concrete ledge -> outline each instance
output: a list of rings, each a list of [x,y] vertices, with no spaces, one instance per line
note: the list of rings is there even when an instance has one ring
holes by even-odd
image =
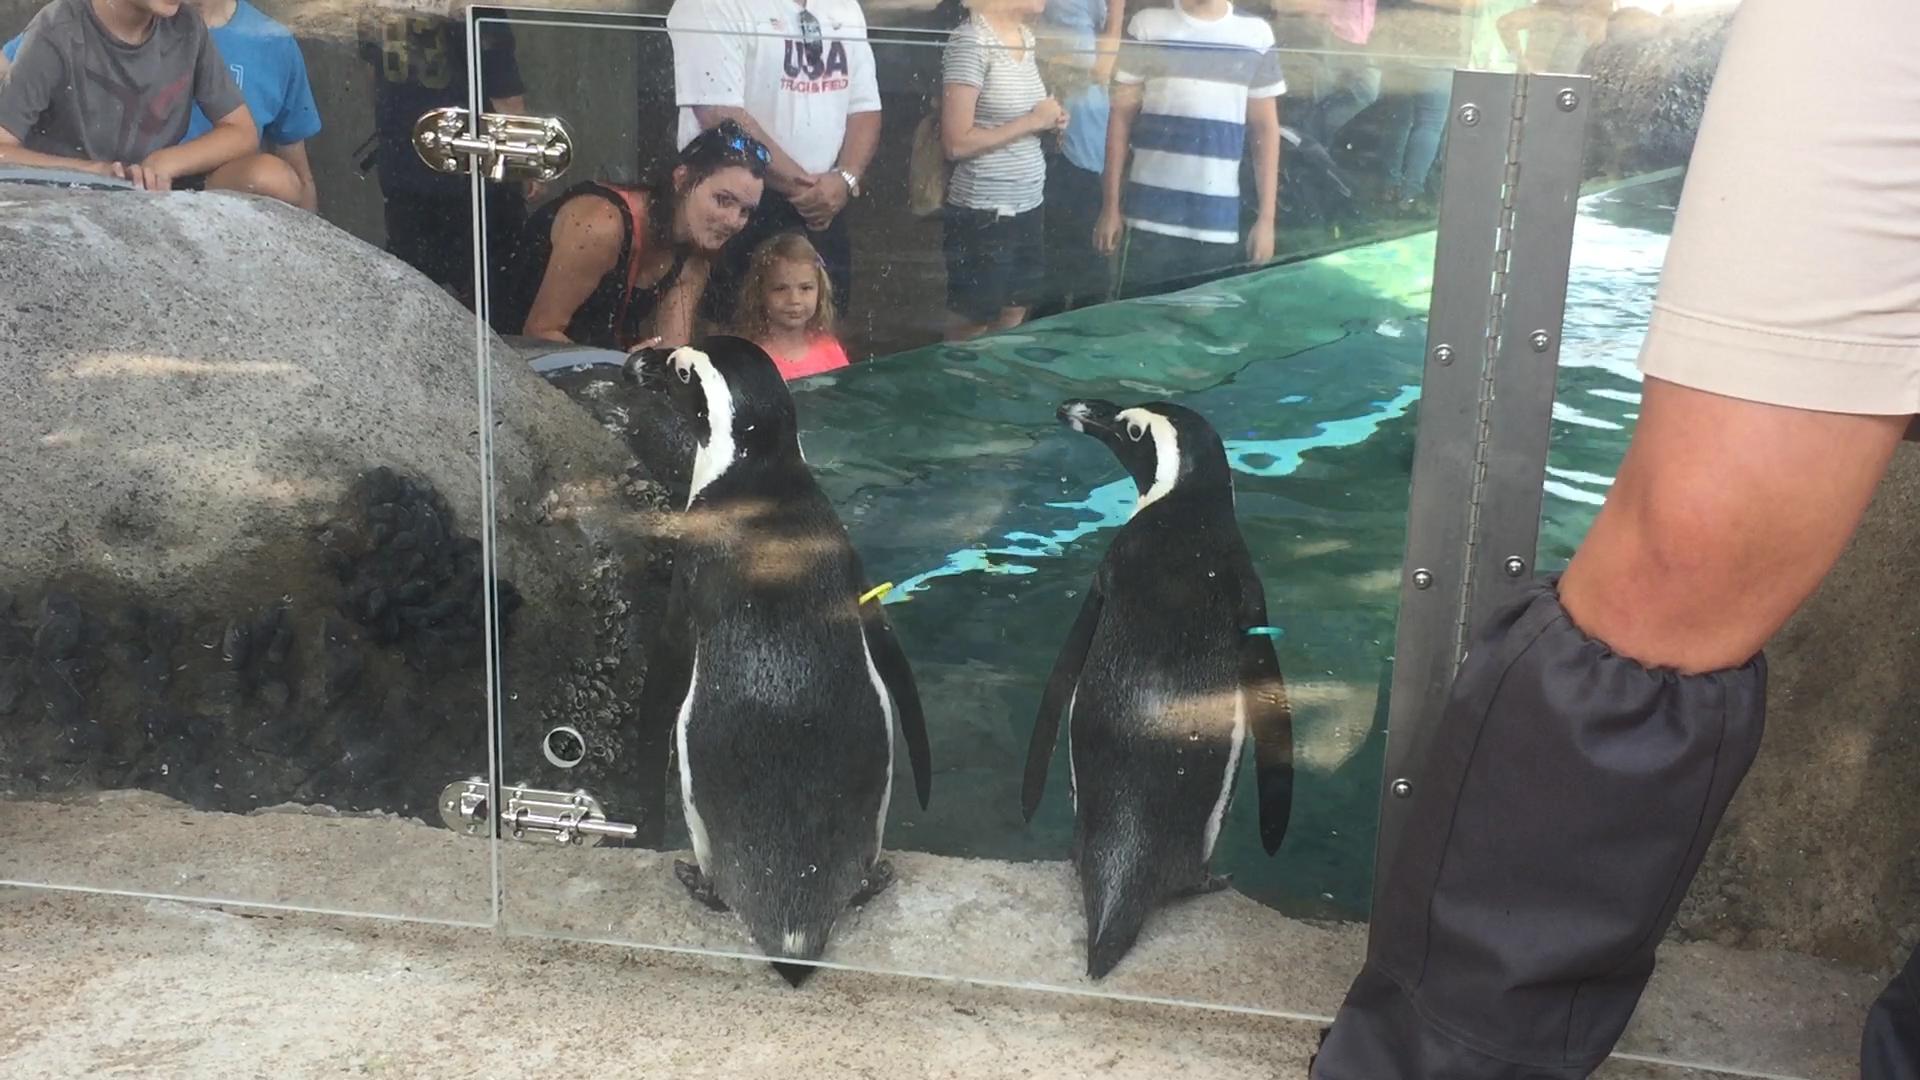
[[[811,1066],[833,1076],[1297,1075],[1365,950],[1361,926],[1292,921],[1231,891],[1165,909],[1124,964],[1097,988],[1082,976],[1078,900],[1065,864],[996,862],[894,852],[898,883],[838,928],[828,957],[837,964],[1070,991],[1049,994],[831,970],[793,992],[761,961],[600,947],[282,911],[242,916],[182,905],[0,889],[0,991],[24,1007],[0,1023],[0,1076],[113,1076],[114,1063],[141,1063],[132,1075],[207,1078],[266,1075],[466,1076],[479,1065],[560,1063],[575,1076],[609,1064],[617,1075],[784,1077]],[[366,913],[486,922],[491,871],[486,845],[408,819],[267,812],[244,816],[196,812],[147,793],[121,793],[56,802],[10,801],[0,819],[0,874],[7,880],[128,889],[185,897],[221,896]],[[1815,1080],[1852,1077],[1860,1019],[1880,986],[1876,978],[1800,955],[1671,944],[1622,1052]],[[505,926],[513,931],[749,954],[736,920],[698,908],[670,876],[670,855],[629,849],[564,849],[511,841],[500,848]],[[1688,1075],[1621,1062],[1610,1078]],[[1171,1003],[1207,1003],[1281,1016],[1184,1009]],[[1123,1003],[1083,995],[1102,992],[1152,1000]]]

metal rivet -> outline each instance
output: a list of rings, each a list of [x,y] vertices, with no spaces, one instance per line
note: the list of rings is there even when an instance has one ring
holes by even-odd
[[[1395,797],[1404,799],[1410,796],[1412,791],[1412,787],[1409,781],[1405,779],[1397,779],[1391,783],[1391,791]]]
[[[1435,360],[1441,365],[1450,365],[1454,357],[1454,350],[1450,345],[1441,344],[1434,347],[1432,354]]]
[[[1544,330],[1537,330],[1529,337],[1535,352],[1546,352],[1551,342],[1551,336]]]
[[[1518,578],[1526,572],[1527,566],[1525,560],[1518,556],[1510,556],[1505,560],[1504,568],[1508,576]]]
[[[1462,125],[1469,126],[1476,126],[1480,118],[1480,111],[1477,105],[1469,103],[1462,106],[1457,112]]]
[[[1416,589],[1428,589],[1433,583],[1433,576],[1431,572],[1425,569],[1416,569],[1412,575],[1412,581]]]
[[[1559,92],[1557,99],[1559,106],[1563,111],[1571,112],[1577,107],[1579,100],[1577,93],[1571,89],[1565,89]]]

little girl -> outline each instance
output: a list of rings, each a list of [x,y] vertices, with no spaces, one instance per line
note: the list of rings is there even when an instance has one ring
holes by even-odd
[[[800,233],[786,233],[768,239],[754,251],[739,302],[733,332],[758,344],[772,356],[787,381],[849,365],[848,357],[831,330],[836,320],[831,285],[822,261],[813,245]]]

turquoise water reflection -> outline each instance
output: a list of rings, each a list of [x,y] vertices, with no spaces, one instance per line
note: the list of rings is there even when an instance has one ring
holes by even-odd
[[[1107,305],[962,346],[930,347],[795,384],[806,456],[843,515],[874,581],[891,581],[890,614],[912,659],[927,713],[937,773],[929,812],[895,799],[887,836],[890,847],[999,859],[1064,859],[1070,834],[1065,754],[1056,754],[1048,799],[1030,826],[1021,820],[1018,785],[1044,679],[1107,541],[1130,512],[1135,491],[1107,450],[1056,425],[1053,408],[1067,397],[1178,401],[1208,416],[1226,441],[1235,468],[1238,516],[1263,578],[1295,712],[1297,784],[1292,829],[1276,858],[1260,851],[1252,798],[1236,799],[1214,865],[1247,894],[1295,915],[1364,918],[1368,905],[1389,672],[1433,253],[1430,233],[1146,301]],[[1556,412],[1541,559],[1563,561],[1605,490],[1638,401],[1632,365],[1664,245],[1676,185],[1665,183],[1585,199],[1577,227],[1561,392]]]

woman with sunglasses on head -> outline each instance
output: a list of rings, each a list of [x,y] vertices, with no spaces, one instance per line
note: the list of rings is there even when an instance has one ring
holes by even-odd
[[[577,185],[533,214],[523,241],[524,258],[495,310],[494,327],[500,333],[628,351],[650,341],[672,347],[692,340],[696,314],[714,258],[745,226],[761,199],[770,156],[767,148],[729,121],[699,135],[682,150],[674,166],[645,189],[591,181]]]

